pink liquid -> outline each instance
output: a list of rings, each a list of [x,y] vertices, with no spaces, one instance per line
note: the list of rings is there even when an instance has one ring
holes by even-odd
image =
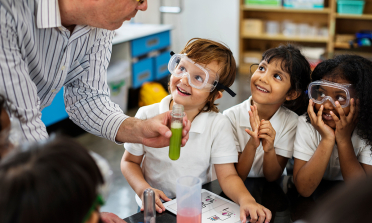
[[[177,223],[201,223],[201,216],[202,218],[201,210],[193,209],[185,209],[187,210],[178,211],[177,216]]]

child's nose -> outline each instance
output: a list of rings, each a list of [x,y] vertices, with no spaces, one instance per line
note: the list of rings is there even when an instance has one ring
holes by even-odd
[[[268,76],[266,72],[265,74],[261,75],[259,79],[259,81],[260,81],[264,83],[268,83],[267,80],[267,76]]]
[[[333,110],[335,108],[331,101],[327,100],[325,100],[324,104],[323,102],[324,109],[329,110]]]
[[[147,1],[148,0],[143,0],[145,1],[141,4],[137,6],[137,9],[141,11],[146,11],[148,6]]]
[[[180,82],[188,86],[189,84],[188,82],[188,78],[186,74],[185,74],[181,77],[180,81],[182,81]]]

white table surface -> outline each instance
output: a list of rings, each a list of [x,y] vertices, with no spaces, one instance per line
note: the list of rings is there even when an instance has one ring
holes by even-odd
[[[168,25],[148,24],[136,24],[124,23],[119,29],[115,30],[116,35],[113,39],[112,44],[117,44],[147,36],[154,34],[159,33],[170,30],[172,29],[172,25]]]

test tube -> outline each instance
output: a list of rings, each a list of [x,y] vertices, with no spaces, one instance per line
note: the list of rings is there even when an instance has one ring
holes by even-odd
[[[183,105],[178,104],[174,104],[172,109],[171,116],[171,129],[172,135],[170,139],[169,148],[169,158],[172,160],[178,160],[180,156],[180,151],[182,136],[183,125],[184,109]]]
[[[145,190],[143,194],[144,204],[144,223],[156,223],[156,218],[155,199],[155,192],[151,189],[149,188]]]

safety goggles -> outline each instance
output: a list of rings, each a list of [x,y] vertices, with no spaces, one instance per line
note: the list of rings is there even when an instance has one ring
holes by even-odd
[[[310,83],[308,89],[308,94],[309,98],[313,100],[315,102],[313,103],[322,104],[327,100],[328,100],[332,103],[335,108],[336,106],[335,102],[338,101],[342,108],[349,106],[351,97],[352,98],[354,98],[355,94],[353,85],[351,84],[341,84],[328,81],[324,80],[318,80],[320,81],[315,81]]]
[[[219,78],[218,74],[211,71],[196,63],[189,58],[188,58],[186,54],[174,54],[174,52],[171,52],[171,56],[170,60],[168,64],[168,69],[173,76],[182,78],[186,74],[188,81],[189,85],[194,88],[211,92],[215,89],[219,90],[222,89],[226,90],[233,98],[236,95],[231,89],[218,82]]]

